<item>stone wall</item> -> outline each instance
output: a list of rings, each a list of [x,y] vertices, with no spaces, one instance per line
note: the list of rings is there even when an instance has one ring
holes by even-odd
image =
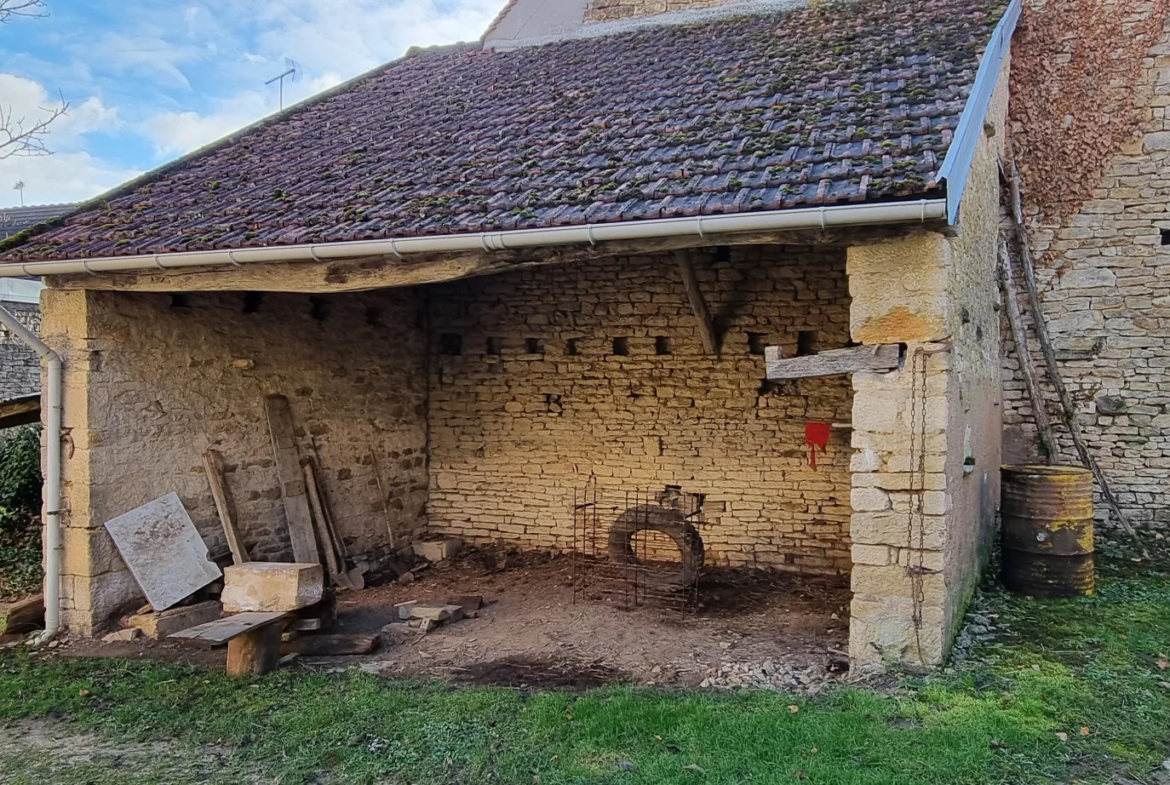
[[[19,338],[0,325],[0,401],[7,400],[40,391],[40,379],[41,365],[39,356]],[[40,308],[37,304],[18,302],[0,302],[2,306],[12,313],[26,326],[35,332],[39,332],[41,323]]]
[[[1061,215],[1058,205],[1043,209],[1029,198],[1030,227],[1038,257],[1037,275],[1046,319],[1065,381],[1075,401],[1087,442],[1109,479],[1130,522],[1142,529],[1170,530],[1170,113],[1170,29],[1165,28],[1136,73],[1117,76],[1135,83],[1126,86],[1139,118],[1140,138],[1122,145],[1093,176],[1093,189]],[[1034,423],[1010,338],[1005,353],[1005,449],[1011,462],[1034,460],[1038,455]],[[1057,430],[1060,462],[1075,463],[1079,460],[1066,431],[1060,426],[1055,395],[1045,379],[1044,386]],[[1055,80],[1065,79],[1076,58],[1053,58],[1047,65]],[[1160,4],[1138,3],[1140,13],[1126,18],[1126,24],[1140,24]],[[1106,531],[1117,527],[1098,496],[1097,518]],[[1069,43],[1108,51],[1114,41],[1085,41],[1073,36]],[[1018,116],[1014,133],[1025,136],[1032,131]],[[1032,343],[1032,351],[1039,361],[1038,345]]]
[[[934,665],[943,659],[993,544],[999,493],[1001,408],[998,297],[995,268],[999,213],[997,160],[1002,151],[1007,103],[1007,61],[988,111],[989,132],[981,138],[961,204],[958,227],[946,234],[926,232],[883,243],[850,247],[848,261],[853,339],[864,344],[906,344],[906,362],[894,373],[854,373],[852,508],[853,559],[850,652],[855,661],[908,660]]]
[[[228,552],[201,460],[209,447],[221,451],[242,537],[254,558],[265,560],[292,559],[263,404],[265,395],[282,394],[289,398],[301,457],[317,456],[341,537],[359,562],[376,561],[387,553],[389,526],[404,540],[424,526],[427,487],[424,342],[417,292],[404,290],[317,297],[272,294],[212,293],[181,296],[48,290],[44,338],[65,357],[65,425],[71,438],[64,469],[65,489],[63,590],[65,622],[74,631],[87,634],[127,602],[137,602],[138,589],[102,527],[104,521],[169,492],[177,492],[213,554]],[[374,453],[382,476],[374,475]]]
[[[588,0],[585,13],[586,21],[604,21],[629,18],[724,5],[742,0]]]
[[[509,539],[530,547],[569,549],[573,546],[572,504],[592,471],[605,489],[660,489],[668,483],[707,495],[705,540],[710,563],[760,566],[812,573],[846,573],[849,569],[849,449],[847,430],[834,430],[829,450],[812,470],[803,440],[806,421],[849,423],[851,396],[848,377],[809,379],[765,387],[762,347],[780,344],[788,357],[796,354],[801,330],[808,349],[832,349],[847,346],[849,305],[842,250],[768,247],[734,247],[723,262],[706,253],[695,266],[722,335],[722,357],[705,356],[675,260],[668,256],[621,258],[579,265],[536,269],[439,286],[430,291],[432,481],[429,514],[431,528],[476,540]]]

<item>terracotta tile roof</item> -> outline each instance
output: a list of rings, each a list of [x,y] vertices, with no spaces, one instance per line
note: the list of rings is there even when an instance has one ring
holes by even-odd
[[[1000,0],[868,0],[859,2],[546,45],[504,53],[451,49],[424,51],[378,70],[332,94],[174,164],[65,217],[63,223],[8,251],[8,260],[85,257],[502,230],[760,210],[937,194],[935,176],[953,135],[982,52],[1003,9]]]
[[[17,207],[0,208],[0,239],[7,238],[38,224],[52,219],[72,210],[76,205],[72,203],[59,203],[57,204],[33,205]]]

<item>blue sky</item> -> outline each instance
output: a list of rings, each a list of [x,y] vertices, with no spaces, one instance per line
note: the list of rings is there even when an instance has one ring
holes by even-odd
[[[47,144],[57,152],[48,157],[0,159],[0,208],[20,203],[13,185],[23,179],[26,205],[86,199],[277,110],[277,88],[263,83],[283,70],[288,57],[301,65],[301,79],[285,88],[285,106],[401,55],[408,47],[477,39],[505,1],[501,0],[47,0],[50,16],[40,19],[18,19],[0,26],[0,105],[19,116],[34,117],[61,92],[72,108],[54,127]]]

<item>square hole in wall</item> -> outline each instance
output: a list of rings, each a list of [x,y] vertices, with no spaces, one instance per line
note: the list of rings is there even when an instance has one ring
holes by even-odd
[[[655,348],[656,354],[660,356],[672,354],[671,338],[668,336],[657,336],[655,339]]]
[[[187,294],[179,293],[175,293],[171,295],[171,308],[190,308],[190,301]]]
[[[579,350],[578,339],[574,338],[566,339],[565,350],[565,356],[576,356],[580,354]]]
[[[796,356],[808,356],[817,354],[818,350],[818,339],[816,331],[807,330],[803,330],[798,332]]]
[[[766,334],[749,332],[747,335],[747,341],[749,354],[754,355],[764,355],[766,346]]]
[[[459,334],[441,334],[439,342],[440,354],[448,356],[458,356],[462,354],[462,336]]]
[[[612,354],[619,356],[629,356],[629,342],[627,337],[615,337],[612,342]]]
[[[538,338],[525,338],[525,350],[526,354],[544,354],[544,349],[543,342]]]
[[[243,300],[243,313],[249,314],[259,312],[263,299],[263,294],[260,292],[245,292]]]
[[[309,296],[310,313],[311,317],[318,321],[324,321],[328,319],[330,315],[331,309],[329,301],[325,298],[321,297]]]
[[[1162,246],[1170,245],[1170,228],[1160,228],[1160,241]]]
[[[488,337],[486,340],[486,354],[498,356],[502,354],[502,338],[498,337]]]

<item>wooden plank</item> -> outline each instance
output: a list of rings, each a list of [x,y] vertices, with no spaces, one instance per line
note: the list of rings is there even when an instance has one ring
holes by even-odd
[[[768,380],[796,379],[868,371],[886,371],[898,368],[900,363],[900,347],[895,344],[862,346],[824,352],[813,355],[783,358],[780,347],[765,347],[765,358]]]
[[[216,508],[235,564],[242,564],[251,560],[242,538],[237,529],[233,517],[229,494],[224,477],[222,456],[216,450],[208,450],[204,456],[204,464]]]
[[[280,625],[268,624],[231,639],[228,644],[226,670],[227,676],[254,676],[263,675],[277,669],[280,657],[281,641],[282,634]]]
[[[294,557],[297,563],[320,563],[321,559],[315,539],[306,488],[295,443],[292,416],[287,398],[281,394],[265,397],[264,406],[272,440],[277,473],[281,484],[282,494]]]
[[[297,638],[281,645],[281,653],[285,655],[293,653],[310,656],[358,655],[371,653],[378,644],[379,636],[355,634],[347,635],[311,635]]]
[[[40,422],[41,403],[39,393],[0,402],[0,429],[2,429]]]
[[[335,547],[318,487],[315,471],[311,463],[306,463],[303,469],[308,497],[319,544],[324,553],[324,563],[333,585],[344,588],[354,588],[339,561],[341,557]]]
[[[699,334],[705,350],[708,355],[714,356],[718,354],[718,343],[711,315],[698,281],[693,262],[694,251],[689,250],[681,250],[674,253],[678,264],[685,290],[698,324]]]
[[[281,612],[245,612],[226,617],[173,633],[168,638],[174,640],[181,640],[209,646],[220,646],[239,636],[268,625],[274,625],[279,632],[281,626],[277,623],[289,615]]]
[[[896,236],[900,228],[884,226],[781,232],[751,232],[681,236],[651,239],[485,252],[411,254],[401,259],[392,255],[364,257],[327,262],[249,263],[242,266],[190,267],[161,271],[152,266],[137,272],[62,275],[48,276],[43,280],[50,288],[156,292],[197,291],[343,292],[419,285],[531,267],[582,262],[610,257],[670,252],[682,248],[712,248],[718,246],[772,244],[809,245],[849,245]]]

